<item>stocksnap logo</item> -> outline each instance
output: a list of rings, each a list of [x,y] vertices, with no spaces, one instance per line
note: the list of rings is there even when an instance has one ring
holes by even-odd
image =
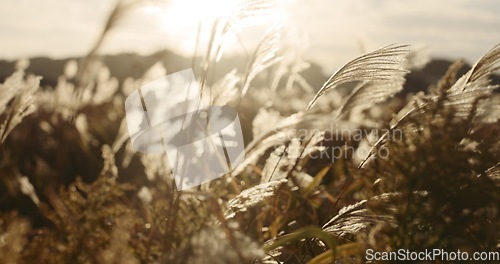
[[[175,181],[178,191],[193,187],[220,177],[232,170],[244,158],[244,146],[240,122],[237,112],[232,108],[225,106],[208,106],[202,105],[199,87],[192,70],[188,69],[168,75],[144,85],[128,96],[125,102],[127,126],[133,147],[137,151],[148,153],[166,153]]]

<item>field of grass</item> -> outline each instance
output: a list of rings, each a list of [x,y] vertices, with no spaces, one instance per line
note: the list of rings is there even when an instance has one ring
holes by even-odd
[[[119,3],[110,16],[100,39],[82,61],[69,61],[54,87],[39,87],[41,76],[25,75],[26,62],[19,62],[16,70],[0,87],[0,263],[365,263],[367,250],[387,252],[403,249],[415,252],[436,249],[452,252],[499,252],[500,125],[500,98],[489,78],[500,69],[500,44],[487,51],[464,76],[456,76],[464,63],[458,60],[439,81],[422,93],[404,99],[392,97],[402,90],[406,74],[420,66],[424,56],[408,45],[391,44],[353,59],[327,78],[322,87],[311,87],[300,74],[309,64],[298,55],[299,47],[283,47],[279,37],[285,29],[271,26],[248,58],[246,69],[227,72],[224,78],[214,80],[217,64],[224,60],[223,52],[228,38],[242,30],[268,8],[268,1],[248,0],[229,17],[215,21],[210,40],[192,62],[204,99],[208,105],[230,106],[238,110],[246,138],[245,158],[227,175],[194,188],[178,191],[164,155],[139,153],[132,148],[125,119],[125,98],[143,84],[163,76],[168,70],[158,63],[140,78],[118,82],[99,60],[98,50],[108,33],[132,6]]]

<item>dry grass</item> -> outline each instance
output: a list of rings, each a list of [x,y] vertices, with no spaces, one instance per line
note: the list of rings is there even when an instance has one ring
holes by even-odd
[[[247,144],[245,160],[228,175],[189,191],[177,191],[163,156],[135,153],[131,147],[125,125],[123,103],[129,87],[118,87],[112,78],[102,79],[96,73],[104,70],[95,55],[100,42],[92,50],[75,77],[62,75],[55,89],[38,88],[39,77],[26,76],[21,68],[0,86],[0,260],[4,263],[332,263],[363,263],[365,248],[385,251],[403,248],[417,251],[432,248],[442,248],[449,251],[498,251],[498,205],[500,145],[498,98],[487,76],[499,70],[500,46],[493,47],[466,75],[455,81],[456,65],[427,93],[414,96],[391,121],[379,116],[371,116],[363,109],[388,109],[377,105],[401,90],[405,75],[410,69],[401,63],[410,49],[407,45],[389,45],[354,59],[330,77],[316,94],[309,88],[299,71],[307,66],[301,58],[281,53],[277,28],[267,33],[256,48],[245,72],[232,71],[221,81],[209,80],[221,56],[227,35],[242,30],[261,14],[267,14],[271,1],[248,0],[228,18],[215,21],[211,40],[200,64],[200,82],[208,102],[240,108],[250,101],[258,115],[252,119],[253,140]],[[388,132],[374,139],[365,134],[362,138],[338,138],[340,131],[364,130],[374,132],[383,128]],[[269,84],[259,88],[251,82],[263,72],[276,74]],[[358,82],[346,97],[340,99],[335,87],[349,82]],[[120,4],[111,15],[102,37],[109,31],[122,13]],[[365,159],[355,158],[356,152],[374,142]],[[393,130],[402,130],[401,138],[391,137]],[[329,151],[337,156],[326,158],[318,155]],[[379,149],[386,149],[388,157],[381,157]],[[138,84],[148,80],[146,76],[132,83]],[[300,96],[292,92],[301,89]]]

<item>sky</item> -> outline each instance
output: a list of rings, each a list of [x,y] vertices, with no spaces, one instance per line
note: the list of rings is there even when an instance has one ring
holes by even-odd
[[[417,1],[377,0],[354,1],[346,0],[277,0],[274,16],[262,21],[261,25],[240,33],[239,39],[227,50],[228,54],[251,50],[264,31],[278,20],[298,44],[305,58],[320,64],[327,71],[331,71],[364,52],[393,43],[427,45],[433,57],[453,59],[464,58],[471,63],[500,41],[500,1],[490,0],[421,0]],[[116,0],[1,0],[0,5],[0,59],[11,60],[36,56],[49,56],[55,58],[81,56],[87,53],[100,34],[107,17],[115,4]],[[100,50],[101,54],[114,54],[122,52],[133,52],[148,54],[162,48],[168,48],[187,56],[192,56],[198,28],[201,22],[202,40],[207,37],[213,18],[217,15],[228,13],[235,4],[235,0],[157,0],[160,4],[142,6],[128,13],[107,37]]]

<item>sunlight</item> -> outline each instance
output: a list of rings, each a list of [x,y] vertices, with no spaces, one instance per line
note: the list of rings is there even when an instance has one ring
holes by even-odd
[[[214,23],[218,19],[222,20],[232,14],[244,0],[215,0],[211,1],[199,0],[170,0],[167,5],[160,7],[156,6],[152,6],[143,10],[146,15],[151,21],[151,17],[155,21],[155,25],[151,29],[159,30],[164,35],[168,38],[166,45],[180,53],[186,55],[192,55],[196,47],[196,43],[204,43],[208,40],[213,29]],[[251,46],[257,42],[267,26],[259,28],[259,25],[270,25],[277,22],[281,12],[273,11],[272,15],[260,17],[258,23],[253,27],[238,33],[238,37],[245,40],[245,42]],[[242,48],[239,43],[238,45],[228,45],[225,51],[230,53]],[[206,46],[202,45],[197,48],[203,48]],[[272,8],[277,8],[277,4]],[[279,8],[281,11],[285,8]]]
[[[166,6],[151,6],[143,10],[146,15],[153,18],[157,23],[153,26],[169,38],[168,45],[183,54],[192,54],[196,41],[198,30],[200,34],[199,36],[202,41],[207,38],[215,20],[229,15],[243,0],[215,0],[211,1],[199,0],[170,0]]]
[[[209,47],[209,43],[216,23],[219,31],[223,28],[229,17],[238,15],[243,7],[248,5],[249,0],[216,0],[212,1],[196,0],[170,0],[164,5],[151,5],[141,10],[142,20],[138,23],[127,25],[127,30],[131,31],[134,27],[141,35],[144,40],[148,33],[157,39],[149,42],[142,46],[153,45],[172,50],[183,56],[190,56],[204,54]],[[296,24],[293,17],[290,8],[295,8],[296,0],[275,0],[273,1],[256,1],[259,6],[255,11],[251,11],[251,15],[239,21],[233,29],[231,33],[224,36],[223,53],[227,56],[238,54],[249,54],[255,47],[267,30],[277,25],[292,27]],[[221,52],[217,58],[218,60],[223,56]],[[305,45],[303,40],[301,45]]]
[[[212,21],[217,18],[228,15],[242,0],[214,0],[210,1],[202,0],[172,0],[171,5],[175,8],[179,8],[179,16],[186,16],[192,18],[196,18],[200,20],[207,21]]]
[[[168,13],[163,17],[164,27],[172,27],[172,25],[178,26],[193,25],[212,23],[215,19],[229,15],[237,6],[242,0],[215,0],[211,1],[199,0],[172,0],[168,6]]]

